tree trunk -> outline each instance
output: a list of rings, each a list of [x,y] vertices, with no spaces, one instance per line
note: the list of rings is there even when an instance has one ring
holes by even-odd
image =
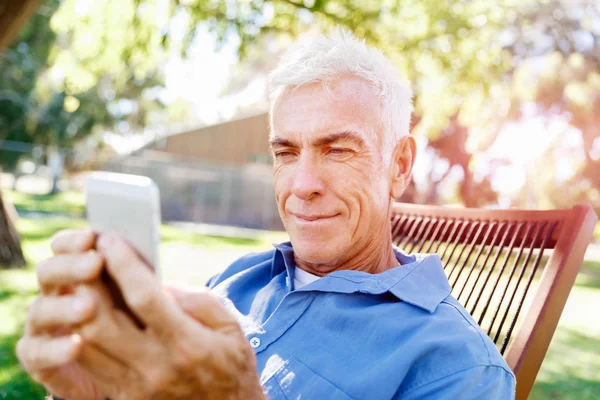
[[[4,203],[1,192],[0,193],[0,268],[15,268],[25,266],[26,262],[20,245],[20,239],[7,208]]]
[[[9,1],[0,1],[0,51],[10,44],[11,40],[13,40],[21,27],[35,11],[39,4],[39,0],[13,0]]]
[[[47,163],[52,173],[52,188],[50,194],[55,194],[59,192],[58,183],[63,174],[64,168],[64,159],[65,157],[63,152],[53,147],[50,152],[48,161]]]
[[[39,0],[16,0],[12,1],[0,1],[0,52],[11,43],[21,27],[26,21],[35,11],[39,4]],[[24,256],[20,244],[20,239],[2,199],[2,195],[0,191],[0,267],[14,268],[24,266],[25,262]]]

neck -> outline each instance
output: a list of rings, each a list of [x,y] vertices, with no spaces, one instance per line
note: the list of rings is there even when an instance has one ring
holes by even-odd
[[[373,274],[380,273],[397,266],[399,263],[393,251],[390,232],[384,240],[371,240],[364,246],[357,246],[356,250],[352,250],[346,255],[329,263],[312,263],[300,259],[294,255],[296,266],[312,274],[319,276],[324,276],[332,272],[339,270],[352,270],[365,272]],[[382,245],[375,247],[369,245],[375,243],[382,243]]]

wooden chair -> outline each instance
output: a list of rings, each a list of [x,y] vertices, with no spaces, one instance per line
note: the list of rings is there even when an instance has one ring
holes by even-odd
[[[590,205],[579,205],[567,210],[536,211],[467,209],[425,206],[397,203],[393,207],[392,224],[393,241],[398,247],[407,252],[439,253],[454,295],[496,344],[517,378],[517,399],[526,399],[532,387],[581,264],[598,218]]]

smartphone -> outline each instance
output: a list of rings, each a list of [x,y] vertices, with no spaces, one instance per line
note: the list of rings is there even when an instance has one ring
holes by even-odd
[[[87,179],[85,185],[88,224],[95,233],[105,233],[112,232],[120,234],[134,249],[145,263],[160,277],[159,263],[160,225],[161,220],[160,211],[160,197],[158,187],[149,177],[108,172],[93,172]],[[116,284],[105,271],[102,278],[111,292],[115,306],[127,312],[141,328],[141,323],[128,308]]]

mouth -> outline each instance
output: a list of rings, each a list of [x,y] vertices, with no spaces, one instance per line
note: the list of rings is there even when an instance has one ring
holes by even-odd
[[[326,220],[331,219],[339,215],[340,214],[321,215],[323,214],[306,214],[290,213],[299,220],[303,222],[310,222]]]

